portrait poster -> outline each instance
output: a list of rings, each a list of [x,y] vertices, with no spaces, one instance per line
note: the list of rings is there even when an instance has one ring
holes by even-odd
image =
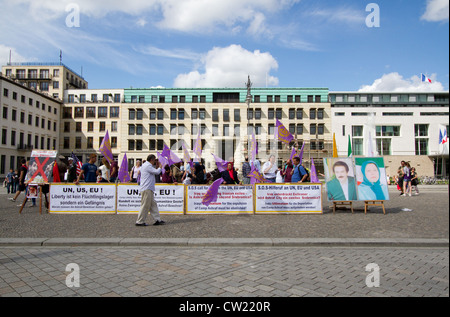
[[[39,189],[38,185],[34,184],[35,185],[30,184],[28,187],[27,196],[27,198],[38,198],[39,193]]]
[[[383,157],[366,157],[364,158],[355,158],[355,165],[357,184],[358,196],[359,200],[365,201],[370,200],[389,200],[389,195],[386,175],[386,171]]]
[[[49,183],[53,181],[53,167],[56,160],[57,151],[33,150],[31,156],[28,167],[28,171],[26,177],[26,181],[35,184],[42,184]]]
[[[356,176],[354,166],[353,158],[324,158],[324,168],[326,184],[327,197],[328,201],[358,201]]]

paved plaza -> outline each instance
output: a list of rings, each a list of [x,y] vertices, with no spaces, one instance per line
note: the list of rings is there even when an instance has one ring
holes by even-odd
[[[210,297],[227,298],[246,297],[259,298],[345,296],[394,297],[449,296],[449,260],[448,256],[449,218],[448,186],[422,186],[420,196],[400,197],[394,187],[390,189],[391,200],[386,203],[386,216],[379,207],[373,207],[365,215],[363,205],[356,204],[355,211],[338,210],[334,215],[327,201],[323,201],[323,215],[205,215],[161,216],[168,223],[164,226],[134,227],[136,215],[55,215],[44,212],[41,216],[37,207],[25,207],[21,215],[17,203],[9,202],[3,188],[0,196],[0,297],[23,296],[87,296]],[[79,287],[69,287],[67,283],[76,271],[79,277]],[[220,305],[216,310],[225,309]]]

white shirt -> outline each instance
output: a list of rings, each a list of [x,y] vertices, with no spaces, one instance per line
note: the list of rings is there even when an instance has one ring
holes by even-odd
[[[101,172],[101,177],[106,180],[109,180],[109,172],[110,170],[104,165],[102,165],[99,169]]]
[[[264,172],[269,168],[271,164],[270,160],[263,165],[262,170],[263,173],[265,178],[274,178],[276,177],[276,173],[278,169],[278,168],[275,163],[273,165],[271,169],[267,172]]]
[[[142,192],[145,190],[150,190],[154,192],[155,192],[155,175],[157,175],[161,174],[161,170],[160,168],[156,169],[148,162],[146,162],[141,166],[140,171],[140,191]]]

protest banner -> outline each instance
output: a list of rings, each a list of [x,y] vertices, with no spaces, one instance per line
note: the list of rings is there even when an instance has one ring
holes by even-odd
[[[184,185],[159,184],[155,184],[155,198],[160,214],[171,214],[184,215]],[[117,184],[117,213],[122,214],[139,213],[141,202],[140,185],[130,184]]]
[[[186,203],[186,214],[254,214],[253,201],[253,186],[231,185],[221,185],[218,191],[217,201],[212,203],[209,206],[203,205],[202,200],[210,187],[206,185],[187,185],[185,197]]]
[[[116,214],[116,188],[115,184],[107,184],[95,185],[91,184],[87,185],[59,184],[50,184],[50,194],[49,213],[83,213]]]
[[[25,180],[32,184],[41,184],[48,183],[53,181],[52,173],[53,165],[55,162],[58,151],[34,150],[32,150],[27,173]]]
[[[288,214],[292,213],[295,214],[322,214],[322,184],[316,184],[269,184],[255,184],[255,214],[269,214],[267,213],[279,214],[283,213]]]

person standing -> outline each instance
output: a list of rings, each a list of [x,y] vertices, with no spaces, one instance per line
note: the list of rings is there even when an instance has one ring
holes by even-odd
[[[405,162],[405,164],[402,170],[403,170],[403,192],[402,196],[407,196],[408,192],[410,197],[411,195],[411,175],[410,164],[407,162]]]
[[[419,183],[418,177],[415,167],[411,168],[411,187],[414,186],[415,188],[415,195],[419,195],[418,183]]]
[[[298,157],[294,157],[293,160],[293,168],[291,181],[292,183],[296,183],[305,182],[308,177],[308,173],[300,163],[300,158]]]
[[[135,165],[132,169],[130,173],[130,176],[131,182],[136,183],[137,183],[138,178],[141,167],[141,161],[139,160],[137,160]]]
[[[72,157],[68,157],[68,164],[69,162],[68,171],[68,180],[67,178],[68,183],[73,183],[77,178],[77,166],[75,162],[74,164],[74,160]]]
[[[276,173],[278,170],[278,168],[276,164],[275,163],[275,157],[274,155],[270,155],[267,162],[263,165],[262,169],[265,179],[273,183],[277,182],[276,181]]]
[[[13,169],[10,169],[10,172],[7,174],[6,179],[7,184],[6,185],[8,194],[13,193],[12,191],[13,189],[14,174]]]
[[[81,169],[80,175],[76,178],[75,184],[79,184],[80,179],[84,174],[85,182],[88,183],[96,183],[97,181],[97,167],[95,164],[97,160],[97,155],[94,153],[90,155],[90,157],[89,162],[84,164],[83,165]]]
[[[137,220],[135,226],[147,226],[149,225],[145,222],[149,211],[155,222],[153,225],[162,225],[166,223],[160,219],[159,209],[154,197],[155,187],[155,175],[161,174],[161,163],[158,163],[157,169],[152,165],[156,163],[156,159],[155,155],[149,155],[146,162],[143,165],[140,171],[141,172],[140,183],[141,201],[141,205]]]
[[[110,165],[108,161],[104,156],[102,160],[103,165],[98,168],[98,169],[101,174],[101,178],[100,182],[102,183],[106,183],[110,182]]]
[[[110,177],[109,181],[112,183],[115,183],[118,176],[118,164],[116,160],[113,160],[113,161],[110,166]]]
[[[292,179],[293,165],[291,160],[289,158],[285,166],[283,171],[282,169],[282,175],[284,178],[284,182],[287,183],[291,183]]]
[[[243,184],[250,184],[250,177],[248,177],[248,175],[251,171],[251,167],[249,162],[248,161],[248,157],[245,157],[245,162],[243,164],[242,168],[243,180]]]

